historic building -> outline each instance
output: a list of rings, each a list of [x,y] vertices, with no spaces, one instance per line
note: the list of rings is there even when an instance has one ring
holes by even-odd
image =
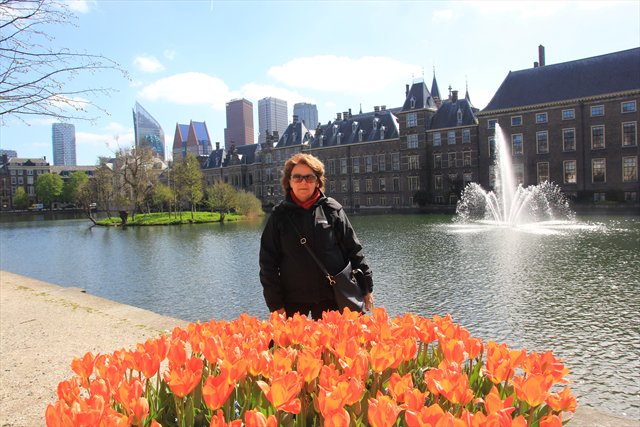
[[[174,161],[184,159],[188,153],[193,153],[196,157],[203,156],[208,156],[212,150],[212,145],[208,130],[205,122],[200,122],[190,121],[189,125],[181,124],[176,124],[176,131],[175,129],[172,151]]]
[[[27,195],[30,204],[36,202],[35,183],[39,175],[50,172],[50,165],[45,158],[10,158],[4,154],[0,159],[0,210],[14,210],[13,199],[18,187],[22,187]]]
[[[548,181],[558,184],[564,193],[582,202],[624,201],[637,202],[640,189],[638,178],[638,104],[640,100],[640,48],[633,49],[552,65],[545,65],[544,49],[541,45],[539,62],[532,68],[509,73],[488,105],[477,116],[479,120],[480,185],[492,186],[492,159],[496,142],[495,125],[499,124],[509,149],[519,182],[526,186]]]

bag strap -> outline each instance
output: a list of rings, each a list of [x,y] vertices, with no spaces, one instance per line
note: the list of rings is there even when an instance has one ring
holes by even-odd
[[[299,238],[299,242],[308,252],[321,270],[322,274],[326,277],[328,281],[331,286],[335,285],[336,282],[334,277],[329,273],[324,265],[316,255],[312,249],[308,244],[307,239],[300,232],[292,219],[290,215],[286,214],[287,217],[291,223]]]

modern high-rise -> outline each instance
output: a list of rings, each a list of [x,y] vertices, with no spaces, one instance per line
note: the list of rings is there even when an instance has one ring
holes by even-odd
[[[65,123],[52,123],[53,164],[59,166],[76,166],[76,146],[75,127],[73,124]]]
[[[133,115],[135,142],[135,147],[150,147],[153,151],[155,155],[164,161],[165,159],[165,137],[164,132],[160,124],[137,102],[136,103],[133,110]]]
[[[318,124],[318,113],[316,104],[304,103],[295,103],[293,110],[293,115],[298,117],[298,120],[304,124],[307,129],[311,130],[315,130]]]
[[[236,99],[229,101],[226,105],[226,127],[224,131],[224,136],[225,148],[228,149],[231,147],[231,143],[235,143],[235,147],[254,144],[253,104],[249,101],[244,99]]]
[[[266,141],[267,132],[271,133],[276,132],[281,136],[288,126],[288,116],[287,101],[271,97],[267,97],[258,101],[259,137],[258,142],[261,144]]]

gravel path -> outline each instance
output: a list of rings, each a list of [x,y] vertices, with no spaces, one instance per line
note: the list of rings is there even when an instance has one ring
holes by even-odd
[[[89,351],[95,353],[110,353],[119,348],[132,348],[137,343],[156,336],[165,331],[170,332],[176,326],[185,327],[189,322],[159,315],[155,313],[90,295],[77,288],[65,288],[0,270],[0,427],[18,426],[31,427],[45,425],[44,416],[47,405],[57,399],[56,392],[58,383],[74,375],[69,365],[74,357],[80,357]],[[640,421],[621,418],[589,408],[580,407],[568,426],[576,427],[640,427]]]

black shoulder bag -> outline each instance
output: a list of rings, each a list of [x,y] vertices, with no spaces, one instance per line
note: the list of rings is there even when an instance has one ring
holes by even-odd
[[[363,293],[358,283],[357,274],[363,274],[360,269],[353,269],[349,259],[347,264],[343,270],[334,276],[330,274],[324,265],[316,255],[312,249],[307,243],[307,239],[300,233],[294,222],[288,214],[287,216],[298,236],[300,244],[306,249],[318,266],[332,288],[338,305],[341,310],[347,307],[352,311],[364,312],[364,300]],[[320,205],[317,209],[323,209]]]

